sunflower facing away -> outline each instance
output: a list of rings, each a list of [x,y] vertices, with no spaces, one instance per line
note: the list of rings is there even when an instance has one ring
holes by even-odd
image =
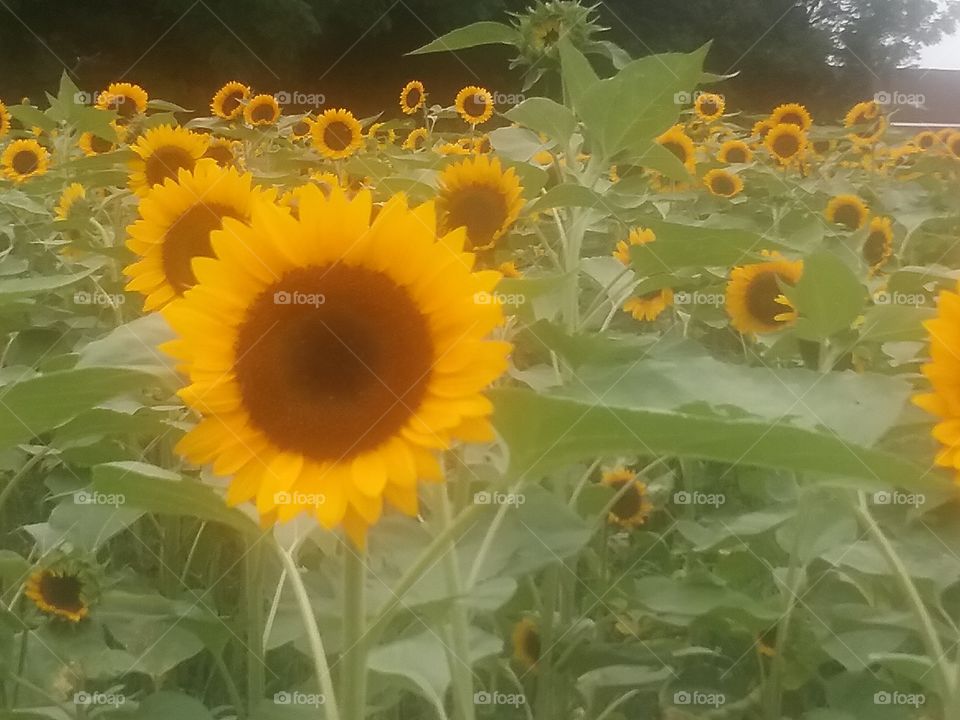
[[[695,145],[693,139],[687,134],[682,125],[675,125],[659,136],[656,141],[674,155],[684,166],[691,174],[695,173]]]
[[[417,80],[409,81],[402,89],[399,98],[400,109],[405,115],[412,115],[425,106],[426,98],[425,89],[423,83]]]
[[[608,522],[627,529],[638,527],[645,524],[653,508],[647,493],[647,487],[645,483],[637,479],[637,474],[628,468],[618,467],[602,472],[601,483],[619,493],[629,486],[617,500],[611,509],[608,516]]]
[[[795,319],[796,314],[789,302],[783,295],[780,284],[792,286],[798,282],[803,273],[803,262],[787,260],[774,255],[769,261],[733,268],[726,292],[726,310],[735,329],[742,333],[767,333],[780,330]]]
[[[612,254],[617,259],[625,266],[630,266],[631,262],[630,251],[631,247],[646,244],[656,240],[656,236],[653,230],[646,228],[637,227],[631,229],[626,240],[622,240],[618,242],[616,247]]]
[[[9,112],[4,104],[0,101],[0,139],[10,131],[11,119]]]
[[[784,123],[774,126],[766,135],[763,144],[782,166],[787,166],[799,162],[804,155],[807,145],[807,138],[802,129],[796,125],[789,123]]]
[[[720,162],[727,164],[743,164],[751,162],[753,158],[753,152],[747,143],[740,140],[730,140],[722,143],[717,157]]]
[[[526,671],[530,671],[536,668],[541,656],[541,639],[538,626],[535,621],[529,618],[524,618],[515,625],[512,631],[512,638],[513,658],[517,665]]]
[[[867,206],[862,199],[854,195],[841,195],[832,198],[829,202],[825,211],[826,218],[829,222],[843,226],[852,231],[861,228],[866,222],[869,214]]]
[[[25,597],[32,601],[38,610],[46,615],[77,624],[89,616],[91,603],[96,595],[95,584],[90,573],[76,563],[65,561],[57,561],[34,571],[25,583],[24,592]]]
[[[723,96],[711,93],[700,93],[696,98],[694,102],[694,109],[697,116],[707,122],[712,122],[722,117],[725,109],[725,101]]]
[[[117,112],[119,121],[125,123],[146,111],[149,98],[147,92],[140,86],[128,83],[113,83],[108,86],[107,90],[99,94],[96,101],[96,107]]]
[[[523,189],[513,168],[503,171],[499,159],[478,155],[447,167],[440,173],[437,206],[441,227],[448,231],[461,226],[466,228],[468,246],[474,250],[489,249],[503,236],[518,217],[523,206],[522,193]]]
[[[58,200],[55,210],[55,216],[60,220],[67,220],[71,210],[78,201],[83,200],[86,196],[86,191],[83,185],[77,182],[73,182],[63,192]]]
[[[402,144],[402,148],[406,150],[414,151],[422,149],[425,146],[428,135],[427,129],[421,127],[413,130],[409,133]]]
[[[809,130],[813,124],[811,116],[806,107],[801,104],[795,103],[789,103],[777,107],[772,113],[770,117],[771,124],[775,126],[779,124],[790,124],[795,125],[805,132]]]
[[[19,139],[11,142],[0,157],[0,164],[6,177],[16,183],[20,183],[32,178],[46,173],[49,166],[49,152],[34,139]]]
[[[482,392],[506,370],[510,344],[487,338],[504,320],[500,304],[488,301],[501,275],[493,271],[471,272],[475,257],[462,249],[467,236],[461,229],[438,238],[432,202],[410,210],[402,193],[384,204],[371,224],[371,192],[362,189],[352,201],[338,188],[327,199],[318,187],[307,186],[300,195],[299,220],[270,202],[255,205],[250,226],[230,218],[211,237],[216,258],[197,258],[192,265],[199,283],[163,313],[180,337],[163,348],[183,363],[191,383],[179,394],[203,419],[178,445],[178,451],[196,464],[212,463],[214,473],[233,476],[227,501],[234,505],[253,500],[264,524],[283,522],[308,511],[326,528],[341,526],[355,545],[363,547],[367,530],[382,514],[384,500],[410,517],[418,512],[417,480],[443,481],[436,453],[458,441],[492,440],[491,403]]]
[[[892,246],[894,233],[891,219],[887,217],[874,217],[870,222],[868,235],[862,246],[861,253],[864,260],[869,267],[872,273],[878,272],[892,255]]]
[[[253,126],[267,126],[275,124],[279,118],[281,114],[279,103],[273,95],[265,94],[260,94],[251,98],[243,107],[243,116],[246,123]]]
[[[737,175],[722,169],[712,169],[704,175],[703,182],[712,194],[726,198],[732,198],[742,192],[744,185],[743,180]]]
[[[168,178],[175,179],[180,169],[192,170],[198,161],[204,156],[209,144],[209,138],[182,128],[164,125],[146,131],[131,148],[136,156],[130,163],[130,172],[129,185],[138,195],[143,196],[154,186],[162,183]]]
[[[123,270],[131,278],[125,289],[139,292],[146,297],[144,310],[152,311],[179,297],[197,281],[191,264],[196,257],[213,257],[210,236],[213,230],[221,230],[225,217],[248,223],[255,202],[272,197],[272,190],[268,193],[253,188],[251,174],[241,175],[235,168],[223,169],[210,159],[198,163],[194,171],[181,170],[176,181],[169,179],[161,186],[157,186],[141,200],[139,207],[140,218],[128,228],[129,238],[126,245],[140,258]]]
[[[489,120],[493,116],[494,102],[492,94],[484,88],[473,86],[468,86],[459,91],[455,100],[455,109],[464,121],[473,126],[481,124]]]
[[[232,81],[227,83],[216,92],[211,102],[211,112],[217,117],[228,120],[236,119],[243,115],[244,105],[250,98],[252,94],[250,87],[237,81]]]
[[[353,155],[362,145],[362,128],[359,122],[350,111],[343,109],[328,109],[318,117],[311,130],[313,147],[323,156],[329,159],[342,159]]]
[[[623,310],[631,315],[636,320],[642,322],[653,322],[669,307],[673,305],[674,297],[672,289],[668,288],[663,288],[643,295],[629,297],[624,303]]]

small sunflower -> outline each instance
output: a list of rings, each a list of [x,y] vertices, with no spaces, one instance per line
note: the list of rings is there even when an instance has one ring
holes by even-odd
[[[721,145],[717,157],[719,162],[730,164],[745,164],[751,162],[753,158],[753,152],[748,144],[740,140],[728,140]]]
[[[9,132],[11,125],[11,117],[4,103],[0,102],[0,139]]]
[[[655,141],[669,151],[678,159],[691,174],[695,174],[695,146],[694,142],[685,131],[683,125],[675,125],[659,136]]]
[[[796,126],[805,132],[811,128],[813,123],[811,115],[804,105],[796,103],[790,103],[778,106],[771,114],[770,119],[773,126],[781,124],[791,124]]]
[[[412,115],[425,106],[426,100],[426,95],[423,83],[417,80],[414,80],[407,83],[401,91],[399,101],[400,107],[402,112],[407,115]]]
[[[946,146],[950,154],[955,158],[960,159],[960,132],[953,132],[947,137]]]
[[[845,127],[851,127],[869,122],[878,118],[880,114],[880,107],[875,101],[866,101],[855,104],[846,114],[844,120]]]
[[[333,160],[346,158],[354,154],[362,146],[362,128],[359,122],[350,111],[343,109],[327,109],[314,123],[311,131],[314,148],[324,157]]]
[[[700,93],[696,98],[694,102],[694,109],[697,116],[706,122],[711,123],[722,117],[725,109],[725,101],[723,96],[712,93]]]
[[[252,126],[267,126],[275,124],[280,117],[281,111],[278,101],[273,95],[265,94],[259,94],[251,98],[243,107],[243,116],[246,123]]]
[[[712,169],[704,175],[703,181],[711,193],[717,196],[728,198],[732,198],[742,192],[744,185],[743,180],[737,175],[722,169]]]
[[[515,625],[512,631],[512,638],[513,658],[519,667],[527,671],[536,669],[541,655],[541,638],[537,624],[530,618],[524,618]]]
[[[253,188],[251,174],[241,175],[235,168],[223,169],[209,159],[198,163],[194,171],[181,170],[176,181],[169,179],[161,186],[156,187],[140,201],[138,220],[128,228],[128,248],[138,255],[138,260],[123,270],[131,278],[125,289],[145,295],[144,310],[152,311],[179,297],[197,282],[192,265],[195,258],[213,256],[211,233],[222,228],[224,219],[231,218],[242,223],[249,221],[254,204],[273,195]]]
[[[807,138],[802,129],[796,125],[789,123],[783,123],[773,127],[766,135],[764,142],[765,147],[776,159],[781,166],[787,166],[797,163],[803,158],[807,145]]]
[[[222,167],[230,167],[236,164],[242,147],[240,142],[225,138],[211,137],[206,151],[203,156],[204,159],[212,159]]]
[[[647,244],[656,240],[656,236],[653,230],[646,228],[638,227],[631,229],[626,240],[619,241],[613,253],[613,257],[617,259],[625,266],[630,266],[631,262],[630,251],[631,247]]]
[[[920,132],[914,137],[913,142],[914,145],[922,150],[928,150],[934,147],[938,141],[937,133],[928,130]]]
[[[455,99],[455,109],[464,121],[472,126],[478,125],[487,121],[493,116],[494,102],[492,94],[484,88],[473,86],[469,86],[460,90]]]
[[[91,132],[83,132],[78,139],[78,145],[82,151],[87,156],[94,156],[115,151],[121,146],[123,138],[125,134],[123,128],[112,124],[112,129],[109,134],[112,138],[102,137]]]
[[[819,158],[825,158],[836,149],[837,142],[834,140],[822,138],[810,142],[809,147],[815,156]]]
[[[78,201],[86,198],[86,191],[83,185],[77,182],[73,182],[63,192],[58,200],[55,210],[56,219],[63,220],[68,219],[71,210]]]
[[[492,152],[492,144],[489,135],[484,134],[474,138],[473,144],[473,152],[477,154],[486,154]]]
[[[197,162],[204,156],[209,144],[209,138],[179,127],[164,125],[146,131],[131,148],[136,156],[130,163],[130,174],[129,185],[137,194],[143,196],[154,186],[162,183],[167,179],[175,179],[180,169],[192,171]]]
[[[428,129],[420,127],[413,130],[409,133],[402,144],[402,148],[406,150],[414,151],[422,149],[425,147],[428,136]]]
[[[56,559],[37,569],[29,576],[24,587],[24,596],[33,602],[40,612],[52,618],[78,624],[89,616],[91,606],[98,594],[95,580],[89,570],[80,563],[64,558]]]
[[[663,288],[640,296],[633,296],[624,301],[623,310],[631,315],[636,320],[642,322],[653,322],[669,307],[673,305],[674,297],[673,291],[669,288]]]
[[[499,160],[481,154],[446,167],[440,174],[437,205],[441,226],[448,231],[458,227],[466,227],[468,246],[474,250],[490,248],[504,235],[519,215],[523,205],[521,184],[513,169],[503,170]]]
[[[311,129],[313,122],[312,118],[307,114],[299,119],[291,125],[289,129],[291,137],[295,140],[299,140],[309,137],[311,133]]]
[[[630,486],[615,503],[608,515],[608,522],[627,529],[638,527],[645,524],[653,508],[647,493],[647,487],[645,483],[637,479],[637,474],[628,468],[617,467],[602,473],[601,483],[618,493],[622,491],[625,486]]]
[[[459,441],[487,441],[492,438],[491,405],[483,390],[506,370],[510,344],[487,338],[504,321],[500,304],[476,300],[489,297],[501,276],[494,271],[471,272],[475,257],[462,249],[466,233],[457,230],[439,238],[432,202],[410,210],[402,193],[385,203],[371,224],[372,196],[363,189],[351,201],[337,188],[328,197],[310,185],[300,195],[299,220],[270,202],[255,205],[250,226],[230,218],[211,237],[215,258],[197,258],[192,265],[199,283],[163,313],[181,339],[163,346],[182,363],[191,384],[179,393],[203,420],[178,443],[177,450],[195,464],[212,463],[214,473],[233,476],[227,500],[232,505],[254,500],[263,524],[287,521],[306,511],[327,528],[341,526],[354,544],[363,547],[368,528],[380,519],[385,500],[410,517],[418,513],[417,479],[443,481],[436,453]]]
[[[244,105],[251,98],[252,92],[251,88],[239,81],[232,81],[227,83],[216,92],[211,102],[211,112],[217,117],[228,120],[235,120],[244,114]]]
[[[367,129],[367,138],[377,147],[384,147],[393,145],[396,140],[396,133],[394,129],[387,127],[382,123],[375,123]]]
[[[860,102],[848,112],[844,119],[844,125],[852,132],[847,136],[854,144],[861,147],[876,143],[885,132],[888,126],[888,120],[883,116],[879,105],[875,101]]]
[[[19,139],[11,142],[0,157],[0,164],[6,177],[16,183],[21,183],[31,178],[45,174],[49,167],[49,152],[34,139]]]
[[[827,220],[832,223],[842,225],[851,231],[859,229],[866,223],[869,213],[866,203],[856,195],[846,195],[834,196],[828,203],[825,213]]]
[[[96,101],[96,106],[102,109],[116,111],[120,123],[127,123],[136,116],[142,114],[146,111],[149,98],[147,92],[140,86],[128,83],[113,83],[108,86],[107,90],[99,94]]]
[[[870,222],[868,235],[862,246],[861,253],[862,257],[873,273],[878,272],[892,255],[892,245],[894,233],[891,219],[887,217],[874,217]]]
[[[783,295],[780,284],[792,286],[798,282],[803,273],[803,261],[788,261],[775,255],[770,261],[733,268],[726,292],[726,309],[734,328],[743,333],[767,333],[780,330],[795,319],[796,314],[789,302]]]
[[[753,126],[751,132],[751,136],[758,138],[760,143],[764,142],[768,134],[775,126],[769,118],[767,118],[756,122]]]

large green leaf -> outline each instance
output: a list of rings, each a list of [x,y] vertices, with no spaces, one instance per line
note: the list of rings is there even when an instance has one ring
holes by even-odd
[[[411,55],[458,50],[482,45],[495,44],[517,44],[520,39],[519,33],[512,27],[502,23],[487,21],[482,21],[456,29],[409,53]]]
[[[823,251],[817,253],[805,259],[803,276],[793,289],[788,289],[788,293],[799,314],[794,331],[799,337],[810,340],[821,340],[849,327],[865,305],[866,290],[849,268],[835,253]]]
[[[89,276],[95,271],[91,269],[67,275],[55,275],[37,276],[25,278],[15,278],[0,280],[0,303],[14,299],[35,295],[40,293],[58,289],[69,286]]]
[[[576,128],[576,120],[572,112],[567,108],[547,98],[534,97],[525,100],[520,104],[506,112],[505,116],[512,121],[537,132],[543,133],[549,138],[565,147]]]

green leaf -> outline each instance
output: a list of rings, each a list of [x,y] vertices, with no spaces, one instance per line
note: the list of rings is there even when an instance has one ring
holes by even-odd
[[[8,107],[9,114],[21,123],[25,128],[39,127],[47,132],[51,131],[57,127],[57,123],[37,108],[30,105],[14,105]]]
[[[517,45],[520,40],[520,34],[512,27],[502,23],[487,21],[481,21],[454,30],[407,54],[414,55],[457,50],[483,45],[494,44]]]
[[[561,60],[561,72],[569,103],[573,106],[582,117],[583,100],[588,89],[598,83],[599,79],[590,62],[567,38],[561,38],[558,44],[559,53]]]
[[[168,720],[173,717],[179,720],[214,720],[214,715],[199,701],[185,694],[171,691],[161,691],[147,697],[140,703],[136,716],[138,720]]]
[[[569,109],[547,98],[534,97],[525,100],[504,114],[508,119],[532,130],[543,134],[565,147],[576,128],[576,119]]]
[[[816,341],[825,339],[840,331],[847,329],[860,313],[865,303],[865,289],[854,273],[833,252],[820,252],[806,258],[802,278],[787,293],[799,313],[794,330],[798,337]]]
[[[868,342],[922,341],[927,339],[927,332],[923,326],[923,322],[934,317],[936,312],[933,308],[898,305],[877,305],[869,309],[865,314],[860,338],[861,342]]]
[[[90,269],[69,275],[46,275],[24,278],[0,279],[0,303],[25,296],[31,296],[44,292],[58,289],[69,286],[87,277],[93,273],[95,269]]]
[[[173,360],[158,349],[159,345],[174,338],[174,332],[159,313],[152,313],[117,327],[104,337],[91,342],[80,351],[77,367],[119,367],[153,374],[171,386],[180,384],[179,376],[175,373]]]
[[[609,202],[600,194],[584,186],[570,183],[554,186],[536,200],[530,207],[531,212],[541,211],[556,207],[575,207],[598,208],[605,211],[609,209]]]

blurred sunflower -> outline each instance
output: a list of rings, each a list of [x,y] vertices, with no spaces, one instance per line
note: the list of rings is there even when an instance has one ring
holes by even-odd
[[[235,168],[223,169],[210,159],[198,162],[194,171],[180,170],[177,180],[167,179],[163,185],[156,187],[140,201],[139,219],[128,228],[127,246],[139,259],[123,270],[130,280],[125,289],[138,292],[145,296],[144,311],[152,311],[179,297],[196,283],[192,262],[197,257],[212,257],[211,232],[222,229],[224,218],[230,218],[242,223],[249,221],[254,203],[272,198],[273,191],[264,192],[252,186],[252,177],[249,173],[241,175]]]
[[[359,122],[350,111],[343,109],[328,109],[318,117],[311,130],[313,146],[323,157],[330,159],[342,159],[352,155],[362,146],[362,129]]]
[[[492,145],[488,134],[484,134],[475,138],[473,144],[473,151],[478,154],[486,154],[492,152]]]
[[[11,124],[11,117],[4,103],[0,102],[0,139],[9,132]]]
[[[49,152],[34,139],[19,139],[11,142],[0,157],[0,164],[6,177],[16,183],[21,183],[31,178],[45,174],[49,167]]]
[[[24,596],[33,602],[38,611],[52,618],[76,624],[88,617],[93,603],[97,600],[99,593],[97,581],[91,569],[86,563],[58,553],[41,567],[34,570],[24,585]]]
[[[149,99],[146,91],[138,85],[127,83],[113,83],[108,86],[107,90],[99,94],[96,101],[96,106],[102,109],[115,111],[118,115],[118,120],[122,123],[128,122],[136,116],[145,113]]]
[[[496,269],[502,274],[504,278],[513,279],[519,279],[523,277],[522,272],[518,269],[515,261],[508,261],[500,264]]]
[[[732,198],[742,192],[744,185],[743,180],[737,175],[722,169],[712,169],[704,175],[703,181],[711,193],[717,196],[728,198]]]
[[[250,87],[238,81],[230,81],[218,90],[211,101],[211,112],[217,117],[228,120],[238,119],[244,112],[244,103],[250,99],[252,91]]]
[[[433,149],[440,154],[446,156],[465,156],[473,154],[472,149],[472,143],[470,147],[464,147],[463,143],[459,142],[442,142]]]
[[[300,118],[289,127],[291,137],[295,140],[303,139],[310,136],[313,121],[308,114]]]
[[[222,167],[228,167],[232,166],[237,162],[242,145],[240,142],[218,137],[211,137],[207,148],[203,156],[204,159],[212,159]]]
[[[67,220],[71,210],[78,201],[86,198],[86,191],[83,185],[77,182],[74,182],[67,186],[60,196],[55,208],[55,215],[58,220]]]
[[[478,125],[487,121],[493,116],[494,102],[492,94],[484,88],[473,86],[468,86],[459,91],[455,100],[455,109],[464,121],[472,126]]]
[[[811,128],[813,123],[811,116],[809,112],[804,105],[796,103],[790,103],[778,106],[772,113],[770,117],[770,121],[773,126],[781,124],[791,124],[797,126],[805,132]]]
[[[847,113],[844,118],[844,123],[845,127],[851,127],[869,122],[876,119],[880,113],[880,107],[875,101],[866,101],[855,104]]]
[[[642,322],[653,322],[669,307],[673,305],[674,295],[671,288],[663,288],[638,296],[633,296],[624,301],[623,310],[629,314],[636,320]]]
[[[829,202],[825,211],[826,218],[830,223],[842,225],[851,231],[859,229],[866,223],[869,213],[866,203],[856,195],[845,194],[833,197]]]
[[[85,132],[81,134],[77,142],[79,147],[86,156],[94,156],[117,150],[120,146],[125,133],[121,126],[111,125],[111,132],[112,138],[103,137],[90,132]]]
[[[809,147],[815,156],[822,159],[826,157],[835,150],[837,144],[835,140],[821,138],[810,142]]]
[[[513,658],[517,665],[526,671],[535,670],[539,661],[541,653],[541,639],[537,624],[530,618],[524,618],[515,625],[512,631],[512,638]]]
[[[407,115],[412,115],[425,106],[426,98],[424,84],[416,79],[407,83],[401,91],[399,101],[400,107],[402,112]]]
[[[489,249],[503,236],[518,217],[523,206],[522,193],[523,189],[513,168],[503,171],[499,159],[491,159],[484,155],[478,155],[448,166],[440,173],[437,207],[441,227],[446,231],[459,227],[466,227],[468,247],[474,250]]]
[[[695,174],[695,146],[694,142],[687,134],[682,125],[675,125],[655,139],[656,142],[672,153],[684,166],[691,174]]]
[[[953,157],[960,159],[960,132],[953,132],[948,137],[946,143],[947,148]]]
[[[796,124],[784,123],[775,126],[767,133],[764,142],[766,148],[776,159],[781,166],[787,166],[797,163],[803,158],[807,145],[807,139],[805,133]]]
[[[617,467],[603,472],[601,478],[601,483],[618,493],[629,487],[616,502],[611,509],[608,516],[609,523],[628,529],[634,528],[644,525],[653,509],[653,505],[648,497],[646,484],[638,479],[636,473],[628,468]]]
[[[751,162],[753,158],[753,152],[748,144],[740,140],[728,140],[721,145],[717,157],[720,162],[728,164],[743,164]]]
[[[631,262],[630,251],[631,247],[646,244],[656,240],[656,236],[653,230],[646,228],[637,227],[631,229],[626,240],[622,240],[618,242],[616,247],[612,254],[617,259],[625,266],[630,266]]]
[[[406,150],[415,151],[424,148],[428,135],[427,129],[421,127],[413,130],[409,133],[402,144],[402,148]]]
[[[935,132],[929,131],[923,131],[919,133],[914,137],[913,142],[914,145],[922,150],[927,150],[935,146],[938,141],[937,135]]]
[[[243,116],[246,123],[253,126],[268,126],[277,122],[281,114],[281,110],[278,102],[273,95],[265,94],[259,94],[251,98],[243,107]]]
[[[725,109],[725,101],[723,96],[711,93],[699,93],[694,102],[694,109],[697,116],[706,122],[710,123],[722,117]]]
[[[131,148],[136,156],[129,163],[130,170],[129,185],[138,195],[143,196],[154,186],[162,183],[167,179],[175,179],[180,169],[193,170],[197,162],[204,156],[209,144],[209,138],[190,131],[184,128],[163,125],[146,131]]]
[[[732,270],[726,291],[726,310],[735,329],[744,334],[753,333],[767,333],[780,330],[795,319],[796,312],[783,294],[780,284],[792,286],[798,282],[803,273],[803,261],[788,261],[774,254],[769,261],[737,267]]]
[[[386,147],[394,144],[396,140],[396,133],[394,129],[387,127],[382,123],[377,122],[371,125],[367,131],[367,138],[373,142],[376,147]]]
[[[300,195],[299,221],[270,202],[255,205],[250,226],[229,218],[211,237],[215,258],[197,258],[192,265],[199,283],[163,313],[180,338],[163,348],[183,363],[191,384],[179,393],[204,419],[179,442],[177,450],[196,464],[212,463],[215,474],[233,476],[227,500],[232,506],[254,499],[263,524],[288,521],[302,512],[312,513],[325,528],[341,526],[354,544],[363,547],[368,527],[379,521],[385,500],[410,517],[418,512],[417,480],[443,481],[436,453],[458,441],[490,441],[492,405],[482,392],[506,370],[510,344],[487,339],[504,320],[499,303],[477,302],[477,296],[489,297],[501,276],[495,272],[471,272],[475,257],[462,249],[466,234],[459,230],[438,238],[433,203],[410,210],[402,193],[386,202],[371,225],[372,195],[364,189],[351,201],[337,188],[328,197],[310,185]]]
[[[862,246],[861,255],[873,274],[878,272],[892,255],[892,245],[894,233],[891,219],[887,217],[874,217],[870,223],[868,235]]]
[[[886,131],[889,122],[881,113],[880,107],[875,101],[860,102],[849,110],[844,119],[844,126],[852,132],[847,136],[853,143],[859,146],[871,145],[877,142]]]
[[[767,118],[756,122],[753,126],[751,132],[751,136],[757,138],[760,143],[764,142],[769,132],[775,126],[769,118]]]

